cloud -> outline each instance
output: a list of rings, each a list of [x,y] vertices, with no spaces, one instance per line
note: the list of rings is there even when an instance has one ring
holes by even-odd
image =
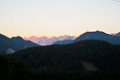
[[[120,0],[114,0],[112,1],[120,2]]]

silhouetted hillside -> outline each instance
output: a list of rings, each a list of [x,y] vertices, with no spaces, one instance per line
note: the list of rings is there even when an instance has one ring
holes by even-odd
[[[18,46],[19,46],[20,49],[25,48],[31,47],[38,46],[38,45],[30,41],[27,41],[22,38],[18,36],[19,37],[12,37],[11,40]]]
[[[104,32],[100,31],[97,31],[93,32],[88,32],[84,33],[78,37],[74,40],[66,40],[58,41],[52,44],[54,45],[54,44],[58,45],[65,44],[70,44],[76,42],[87,40],[98,40],[107,42],[113,44],[118,44],[119,46],[120,42],[120,34],[119,33],[115,35],[108,34]]]
[[[94,32],[87,32],[81,35],[73,41],[76,42],[86,40],[99,40],[108,42],[112,44],[120,44],[120,37],[108,34],[101,31],[98,31]]]
[[[0,52],[4,52],[8,49],[11,48],[16,50],[17,49],[14,42],[11,41],[10,38],[7,37],[1,34],[0,35]]]
[[[37,46],[38,46],[38,45],[30,41],[27,41],[21,38],[22,37],[17,37],[11,38],[11,39],[1,34],[0,35],[0,53],[9,53],[13,52],[17,50],[19,50],[30,47]]]
[[[89,62],[94,64],[94,65],[98,66],[98,69],[105,71],[119,71],[117,70],[116,70],[118,66],[120,67],[118,62],[120,57],[118,49],[117,50],[115,45],[114,47],[113,45],[106,42],[100,41],[91,40],[89,41],[84,41],[72,44],[61,46],[56,45],[54,46],[37,47],[27,49],[20,51],[15,54],[16,56],[20,57],[29,63],[32,64],[33,67],[38,67],[47,68],[46,66],[48,66],[48,68],[53,67],[53,68],[56,67],[67,70],[67,69],[69,70],[73,69],[75,72],[74,68],[72,67],[70,69],[70,65],[73,66],[77,64],[75,63],[81,64],[81,61]],[[77,68],[75,68],[77,72],[79,69],[80,68],[79,66],[77,70]],[[106,64],[107,62],[107,66]],[[62,68],[61,66],[62,64]]]
[[[19,74],[21,74],[22,77],[20,78],[27,78],[28,80],[32,79],[33,80],[40,80],[38,79],[47,80],[118,80],[120,73],[120,46],[118,45],[113,45],[107,42],[94,40],[86,40],[88,41],[83,41],[71,44],[65,45],[55,45],[39,47],[34,47],[26,49],[19,51],[14,54],[8,55],[4,55],[1,59],[0,57],[2,63],[1,67],[2,67],[7,70],[3,75],[5,75],[10,76],[7,74],[12,74],[8,71],[13,71],[12,76],[14,79],[14,74],[18,75],[16,77],[17,79]],[[22,76],[24,73],[21,69],[25,71],[25,76]],[[5,63],[6,67],[7,65],[7,68],[3,67]],[[17,69],[16,70],[14,70],[13,68]],[[18,70],[17,73],[16,71],[17,70]],[[12,69],[11,68],[12,67],[13,67]]]
[[[116,34],[114,35],[120,37],[120,32]]]
[[[69,39],[65,40],[57,41],[56,42],[52,44],[54,45],[60,45],[69,44],[73,42],[73,40]]]

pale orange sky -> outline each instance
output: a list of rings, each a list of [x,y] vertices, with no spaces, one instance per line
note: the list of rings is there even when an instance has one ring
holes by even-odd
[[[20,36],[46,36],[50,37],[50,36],[69,35],[73,35],[77,36],[87,31],[93,31],[97,30],[104,31],[110,33],[115,33],[120,32],[120,3],[113,0],[0,0],[0,33],[4,34],[10,37],[19,35]]]

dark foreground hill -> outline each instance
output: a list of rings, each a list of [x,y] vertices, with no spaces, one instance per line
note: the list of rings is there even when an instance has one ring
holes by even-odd
[[[89,40],[87,41],[83,41],[72,44],[64,45],[57,45],[38,47],[30,48],[19,51],[14,54],[10,55],[5,55],[0,57],[0,61],[1,65],[0,68],[3,78],[11,79],[22,80],[20,79],[33,80],[119,80],[120,78],[120,46],[118,45],[113,45],[109,43],[101,41],[93,40]]]

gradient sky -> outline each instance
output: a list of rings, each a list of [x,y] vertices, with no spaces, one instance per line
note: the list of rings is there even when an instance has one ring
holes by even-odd
[[[110,33],[115,33],[120,32],[120,4],[119,0],[118,2],[114,0],[0,0],[0,33],[4,34],[10,37],[19,35],[22,36],[50,36],[69,35],[73,35],[77,36],[84,32],[88,31],[92,31],[99,30],[104,31]]]

